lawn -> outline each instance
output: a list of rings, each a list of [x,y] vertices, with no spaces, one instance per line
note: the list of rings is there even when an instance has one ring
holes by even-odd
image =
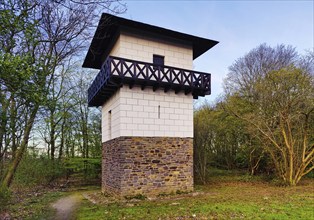
[[[277,186],[271,182],[267,182],[259,178],[251,178],[247,176],[229,176],[212,178],[210,182],[204,186],[196,186],[194,194],[162,196],[153,200],[134,200],[126,202],[117,201],[109,204],[94,204],[85,198],[77,213],[77,219],[179,219],[278,219],[282,220],[287,219],[304,219],[309,220],[314,219],[314,180],[309,178],[296,187],[287,187]],[[108,197],[101,196],[99,192],[97,200],[108,200]]]
[[[42,194],[26,193],[21,196],[26,197],[21,199],[15,196],[12,202],[9,206],[7,211],[10,213],[10,219],[27,219],[31,220],[40,219],[50,219],[50,217],[54,215],[54,211],[51,206],[51,203],[60,198],[67,195],[67,193],[65,192],[49,191]]]
[[[13,200],[7,211],[10,215],[12,219],[54,219],[54,211],[50,205],[60,198],[79,193],[90,199],[83,199],[76,213],[76,219],[137,219],[153,220],[156,219],[175,219],[179,220],[190,219],[264,219],[293,220],[295,219],[314,220],[314,178],[305,179],[299,186],[293,187],[284,187],[279,185],[272,181],[267,181],[260,177],[253,177],[239,173],[225,172],[214,172],[206,185],[196,185],[193,193],[186,194],[162,195],[154,199],[146,198],[117,200],[112,197],[102,195],[98,186],[79,187],[69,188],[64,192],[57,190],[43,190],[30,192],[23,190],[22,194],[16,193]]]

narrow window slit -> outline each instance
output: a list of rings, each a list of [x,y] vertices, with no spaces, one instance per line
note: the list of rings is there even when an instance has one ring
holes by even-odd
[[[109,139],[111,139],[112,133],[112,124],[111,120],[112,120],[111,110],[109,111],[108,112],[108,135]]]
[[[160,105],[158,105],[158,119],[160,119]]]

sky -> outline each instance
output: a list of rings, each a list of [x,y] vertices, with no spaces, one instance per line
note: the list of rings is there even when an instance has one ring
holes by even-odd
[[[189,34],[219,41],[219,44],[214,47],[201,56],[194,60],[194,70],[211,73],[212,81],[212,94],[204,99],[200,97],[199,102],[207,101],[212,102],[223,92],[223,80],[226,76],[228,72],[228,68],[237,59],[242,57],[252,49],[263,43],[271,46],[275,46],[279,44],[292,45],[301,54],[305,54],[307,50],[314,51],[314,0],[302,1],[303,0],[287,1],[241,1],[231,0],[213,1],[209,0],[205,1],[191,0],[180,1],[170,0],[166,1],[158,0],[153,1],[145,0],[125,0],[127,7],[127,12],[119,16],[129,19]]]

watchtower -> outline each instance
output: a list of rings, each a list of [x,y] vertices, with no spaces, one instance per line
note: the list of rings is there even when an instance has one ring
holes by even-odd
[[[101,69],[88,91],[88,106],[102,106],[102,140],[103,144],[102,157],[102,191],[113,193],[123,196],[128,195],[169,193],[178,191],[193,191],[193,99],[210,94],[211,88],[211,74],[193,71],[193,60],[217,44],[217,41],[202,38],[118,17],[103,13],[84,62],[83,67]]]

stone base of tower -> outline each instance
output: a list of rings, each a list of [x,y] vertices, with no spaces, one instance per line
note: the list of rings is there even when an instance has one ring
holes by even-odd
[[[103,143],[102,158],[102,191],[120,196],[130,196],[139,194],[148,195],[156,195],[166,193],[174,193],[180,191],[188,192],[193,190],[193,138],[163,137],[119,137]]]

